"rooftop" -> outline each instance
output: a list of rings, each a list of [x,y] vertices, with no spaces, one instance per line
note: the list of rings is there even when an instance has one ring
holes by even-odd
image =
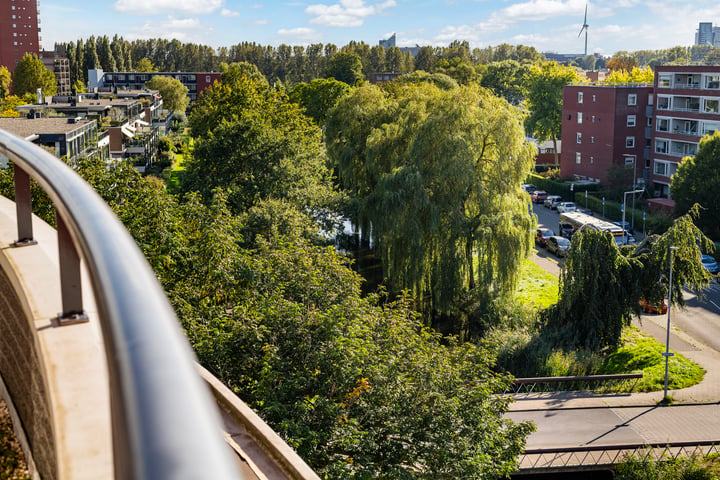
[[[71,132],[91,122],[95,120],[76,119],[62,118],[58,117],[54,118],[35,118],[31,119],[23,117],[0,117],[0,129],[6,130],[25,139],[34,134],[61,134]]]

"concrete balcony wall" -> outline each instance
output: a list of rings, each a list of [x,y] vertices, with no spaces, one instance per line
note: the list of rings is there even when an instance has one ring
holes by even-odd
[[[90,322],[59,326],[55,318],[61,310],[59,280],[57,234],[54,229],[37,218],[32,218],[37,245],[15,248],[9,246],[17,237],[15,203],[0,197],[0,333],[0,372],[5,388],[1,392],[11,412],[15,429],[34,477],[46,479],[93,479],[113,477],[113,467],[107,368],[91,288],[84,286],[86,310],[90,318]]]

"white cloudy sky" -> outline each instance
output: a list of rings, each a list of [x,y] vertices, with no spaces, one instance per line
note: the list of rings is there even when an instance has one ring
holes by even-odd
[[[446,45],[453,40],[467,40],[474,48],[504,43],[534,46],[537,50],[564,53],[583,53],[585,36],[579,36],[586,6],[585,0],[310,0],[266,1],[210,0],[43,0],[40,5],[43,46],[50,49],[54,43],[101,35],[118,35],[130,40],[138,38],[165,38],[214,46],[230,46],[246,41],[264,45],[330,43],[342,46],[353,40],[372,45],[396,32],[398,46],[431,45]],[[588,51],[610,55],[619,50],[661,49],[679,45],[691,45],[699,22],[705,21],[720,25],[720,3],[715,0],[595,0],[587,3]]]

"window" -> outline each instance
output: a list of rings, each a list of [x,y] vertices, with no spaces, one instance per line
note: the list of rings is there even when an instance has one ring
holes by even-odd
[[[657,121],[656,126],[656,130],[662,132],[668,132],[670,129],[670,119],[666,118],[658,118]]]
[[[702,134],[705,135],[712,134],[716,131],[720,129],[720,128],[718,128],[720,124],[716,122],[703,122],[702,130]]]
[[[655,152],[664,154],[668,153],[668,140],[658,139],[656,139],[655,146]]]
[[[627,137],[626,138],[626,148],[634,148],[635,146],[635,137],[633,136],[629,136]]]
[[[596,102],[596,95],[592,95],[592,101],[593,103]]]
[[[707,113],[717,113],[720,111],[719,108],[719,100],[715,99],[706,99],[704,100],[705,106],[704,111]]]
[[[633,105],[637,105],[637,94],[628,94],[628,105],[635,106]]]
[[[636,125],[636,115],[628,115],[626,121],[626,126],[629,127],[635,127]]]
[[[594,136],[592,136],[590,137],[591,143],[595,144],[593,143],[595,143],[595,139]]]
[[[208,83],[212,82],[211,81],[211,76],[207,75],[205,78],[205,82]]]
[[[575,157],[576,164],[581,164],[581,154],[580,152],[576,152]]]
[[[654,160],[654,174],[659,176],[670,177],[674,174],[677,169],[677,164],[673,162],[669,162],[660,160]]]
[[[669,110],[670,108],[670,98],[668,97],[658,97],[658,99],[657,106],[659,110]]]
[[[578,124],[582,124],[582,112],[578,112],[577,115],[577,122]]]
[[[594,123],[595,123],[595,117],[596,119],[595,115],[592,115],[591,118],[591,122]]]
[[[591,156],[589,158],[589,163],[592,164],[594,163],[594,158],[595,157]]]
[[[582,134],[581,132],[577,132],[576,135],[576,142],[577,144],[581,144],[582,142]]]
[[[660,74],[658,78],[658,86],[661,87],[671,87],[672,83],[672,74]]]
[[[634,165],[635,165],[636,160],[636,156],[632,155],[628,155],[624,157],[625,165],[627,167],[631,167]]]
[[[716,89],[720,88],[720,75],[709,75],[705,77],[705,88],[712,89]]]
[[[578,92],[578,97],[577,102],[581,104],[583,103],[583,92]]]

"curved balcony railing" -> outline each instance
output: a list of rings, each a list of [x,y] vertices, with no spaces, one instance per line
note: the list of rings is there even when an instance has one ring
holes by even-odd
[[[85,265],[95,299],[108,365],[115,478],[130,479],[213,478],[218,479],[242,478],[223,439],[220,418],[206,386],[197,373],[193,354],[182,333],[175,314],[148,263],[125,228],[101,198],[72,169],[39,147],[6,132],[0,130],[0,151],[14,163],[18,236],[14,246],[34,245],[30,190],[30,178],[34,179],[47,193],[56,207],[62,310],[58,317],[59,324],[85,321],[81,283],[81,260]]]

